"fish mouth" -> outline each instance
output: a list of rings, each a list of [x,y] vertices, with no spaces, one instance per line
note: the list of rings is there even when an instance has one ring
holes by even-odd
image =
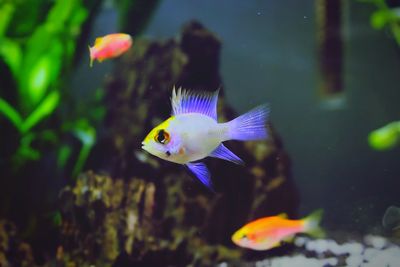
[[[146,150],[145,146],[146,148],[146,145],[144,141],[140,144],[142,144],[142,148],[141,146],[142,149]]]

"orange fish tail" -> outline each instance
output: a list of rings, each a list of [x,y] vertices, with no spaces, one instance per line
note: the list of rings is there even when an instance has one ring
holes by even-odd
[[[308,234],[313,237],[317,238],[321,238],[325,236],[325,234],[323,230],[319,225],[322,218],[323,213],[323,209],[319,209],[313,212],[302,220],[304,223],[304,228],[303,232]]]

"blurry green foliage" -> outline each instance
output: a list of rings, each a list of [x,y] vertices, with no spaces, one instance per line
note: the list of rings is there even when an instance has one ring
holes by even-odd
[[[60,104],[63,97],[63,82],[71,69],[78,39],[80,35],[83,24],[89,17],[89,10],[85,5],[96,1],[72,0],[24,0],[0,1],[0,58],[6,65],[11,73],[15,88],[0,88],[0,93],[15,89],[15,99],[7,99],[0,94],[0,115],[4,116],[18,131],[20,135],[20,145],[14,156],[14,162],[18,166],[28,160],[39,160],[42,154],[31,146],[37,138],[44,139],[49,131],[38,130],[38,125],[53,114]],[[70,129],[71,132],[77,131],[78,129]],[[54,136],[57,129],[53,129]]]
[[[45,211],[53,208],[56,186],[63,186],[63,177],[76,177],[84,166],[96,141],[98,133],[94,125],[102,120],[106,108],[101,104],[104,96],[103,90],[97,90],[92,98],[82,103],[73,98],[68,87],[68,80],[80,55],[87,56],[87,37],[96,14],[100,9],[103,0],[0,0],[0,131],[1,135],[0,142],[0,216],[19,213],[14,219],[21,225],[26,236],[41,235],[40,231],[36,233],[37,229],[42,227],[49,229],[53,226],[60,226],[62,221],[61,213],[57,210],[42,220],[40,214]],[[124,26],[122,29],[129,33],[138,33],[143,29],[158,0],[114,0]],[[42,185],[57,177],[58,181],[47,188]],[[55,237],[48,236],[46,231],[46,235],[38,239],[46,242]],[[23,203],[15,213],[14,206],[16,202]],[[33,195],[25,196],[27,184]]]
[[[372,4],[377,8],[372,14],[370,18],[370,22],[373,28],[379,30],[388,27],[391,31],[398,46],[400,46],[400,3],[399,1],[396,6],[392,4],[396,2],[393,2],[389,5],[390,1],[382,0],[359,0],[362,2]],[[383,127],[382,127],[371,132],[368,136],[368,142],[371,148],[380,151],[388,150],[400,144],[400,121],[398,122],[392,122]]]
[[[368,137],[369,144],[373,149],[381,151],[390,149],[400,144],[400,121],[396,122],[394,122],[390,123],[383,127],[375,130],[370,133]]]
[[[400,6],[395,6],[393,7],[389,6],[387,0],[361,0],[361,2],[373,4],[377,9],[371,14],[370,22],[373,28],[379,30],[388,27],[391,31],[398,45],[400,45]]]
[[[66,82],[77,56],[77,46],[82,37],[82,31],[88,30],[86,23],[94,18],[93,14],[97,12],[103,0],[0,0],[0,60],[8,69],[12,77],[0,77],[1,80],[6,79],[13,81],[6,83],[0,81],[0,117],[6,118],[19,134],[19,147],[15,149],[15,154],[13,158],[14,169],[18,169],[23,164],[28,161],[41,159],[44,146],[42,142],[51,130],[56,137],[53,141],[58,149],[57,165],[63,169],[74,154],[73,149],[63,142],[61,136],[68,132],[82,143],[72,173],[77,174],[82,168],[96,139],[96,130],[92,124],[101,120],[105,112],[103,107],[97,104],[103,99],[101,94],[96,94],[94,103],[90,103],[90,110],[86,109],[80,113],[73,110],[72,115],[63,113],[62,123],[57,124],[57,110],[63,109],[60,105],[68,105]],[[114,0],[115,7],[119,12],[120,27],[122,31],[135,35],[142,31],[160,0]],[[42,147],[36,145],[41,143]],[[7,83],[7,87],[2,86]]]
[[[85,162],[88,157],[91,150],[95,143],[96,139],[96,129],[90,124],[88,119],[82,118],[73,122],[65,123],[63,126],[64,130],[72,132],[75,137],[81,142],[82,146],[79,153],[78,158],[73,169],[72,176],[75,177],[80,173]],[[66,147],[62,147],[59,154],[58,163],[60,166],[64,166],[71,154],[71,151]]]

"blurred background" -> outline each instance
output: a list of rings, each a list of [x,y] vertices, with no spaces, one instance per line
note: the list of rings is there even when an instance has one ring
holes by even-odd
[[[132,54],[135,54],[136,40],[156,40],[162,42],[178,39],[183,25],[195,19],[216,36],[220,43],[219,72],[226,102],[240,115],[258,104],[269,103],[271,110],[271,122],[291,161],[291,176],[299,194],[297,214],[304,215],[318,208],[324,208],[324,227],[333,231],[368,232],[382,232],[382,215],[389,205],[400,205],[399,127],[396,123],[400,116],[400,2],[393,0],[325,1],[257,1],[174,1],[170,0],[134,1],[121,0],[23,1],[4,1],[0,2],[0,217],[15,223],[24,239],[43,243],[43,232],[54,223],[54,236],[58,234],[63,217],[59,210],[59,196],[63,188],[74,185],[79,174],[88,170],[109,172],[110,168],[104,166],[105,158],[114,156],[101,154],[102,137],[107,135],[107,127],[104,123],[108,109],[106,97],[114,92],[105,89],[123,64],[130,65],[123,59],[109,60],[90,68],[88,46],[93,44],[96,37],[115,32],[126,32],[133,36]],[[147,88],[149,95],[159,95],[159,88]],[[168,93],[162,96],[168,106]],[[137,139],[143,139],[143,134],[138,134]],[[126,176],[136,176],[135,171]]]

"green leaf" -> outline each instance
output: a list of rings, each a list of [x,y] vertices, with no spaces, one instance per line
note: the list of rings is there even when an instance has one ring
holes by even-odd
[[[39,160],[41,156],[41,153],[37,150],[33,148],[32,148],[31,144],[36,138],[37,137],[35,133],[30,132],[21,137],[20,141],[20,145],[18,149],[13,157],[12,161],[13,163],[13,168],[18,169],[29,160]]]
[[[1,98],[0,99],[0,113],[4,115],[18,130],[21,130],[22,124],[22,119],[19,113],[10,105],[6,101]]]
[[[398,45],[400,46],[400,25],[397,23],[392,23],[391,28],[395,39]]]
[[[52,221],[54,225],[54,226],[58,227],[61,226],[62,222],[62,217],[61,212],[57,211],[55,212],[54,212],[52,217]]]
[[[57,161],[57,166],[60,168],[64,168],[67,162],[71,155],[72,151],[71,147],[67,145],[64,145],[59,149]]]
[[[22,100],[25,113],[31,112],[43,98],[47,93],[48,88],[56,81],[59,76],[61,69],[64,49],[63,44],[56,33],[47,27],[43,26],[39,26],[28,41],[25,54],[22,62],[18,80],[19,82],[19,89]]]
[[[77,7],[75,11],[73,13],[70,18],[70,22],[72,26],[76,27],[80,27],[83,22],[85,21],[89,14],[89,13],[84,7],[80,6],[81,7]]]
[[[88,145],[93,145],[96,139],[96,132],[95,130],[89,123],[86,119],[80,119],[75,125],[73,131],[73,133],[83,144]]]
[[[40,104],[27,118],[23,123],[21,130],[24,133],[28,131],[43,119],[54,111],[58,105],[59,104],[60,96],[58,91],[52,91]]]
[[[74,11],[75,6],[79,4],[80,1],[76,0],[67,0],[69,1],[61,0],[57,0],[56,2],[50,11],[48,15],[46,23],[61,25],[64,25],[68,19],[72,14],[73,9]]]
[[[15,42],[9,39],[5,38],[1,39],[0,37],[0,55],[8,66],[13,74],[13,76],[17,79],[22,57],[22,54],[20,46]]]
[[[371,132],[368,137],[369,144],[373,149],[378,150],[387,150],[392,148],[398,144],[399,144],[400,138],[400,122],[392,122],[392,123]]]
[[[377,29],[381,29],[389,22],[390,18],[390,11],[386,10],[376,10],[371,16],[371,24],[373,28]]]
[[[81,119],[76,123],[75,128],[73,131],[74,135],[82,142],[82,147],[78,156],[78,158],[74,167],[72,175],[73,177],[77,177],[84,165],[96,140],[96,131],[94,127],[92,127],[86,119]]]
[[[43,98],[50,83],[51,61],[49,57],[43,57],[33,66],[29,74],[28,79],[28,84],[30,100],[34,103],[38,102]]]
[[[9,3],[5,3],[5,4],[0,3],[0,37],[4,36],[6,31],[8,27],[12,17],[15,10],[15,7]]]

